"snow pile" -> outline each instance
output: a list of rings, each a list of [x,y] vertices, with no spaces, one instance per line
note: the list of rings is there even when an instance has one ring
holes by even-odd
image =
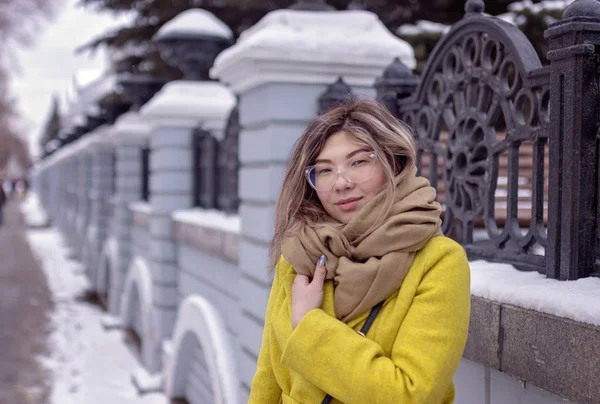
[[[508,5],[508,12],[497,16],[499,18],[503,20],[519,27],[524,25],[531,19],[537,19],[542,18],[547,26],[561,18],[563,12],[567,6],[571,4],[574,0],[545,0],[538,3],[534,3],[530,0],[522,0],[524,1],[515,2]]]
[[[451,27],[447,25],[435,22],[424,20],[420,20],[415,24],[405,24],[399,27],[397,31],[398,35],[403,38],[408,38],[424,36],[438,36],[440,37],[449,31]]]
[[[483,261],[471,261],[470,265],[471,269],[471,291],[472,295],[501,303],[508,304],[589,324],[600,326],[600,278],[586,278],[573,281],[560,281],[547,278],[543,275],[536,272],[519,271],[510,265],[494,263]]]
[[[101,324],[103,314],[98,308],[77,299],[89,285],[80,264],[68,259],[69,251],[60,234],[53,228],[47,229],[29,231],[28,238],[33,252],[40,262],[52,293],[55,307],[51,320],[53,330],[49,339],[50,355],[39,359],[47,368],[53,380],[53,389],[50,404],[165,404],[169,402],[163,394],[154,394],[139,396],[131,380],[131,374],[138,364],[135,354],[130,351],[123,341],[123,333],[119,330],[105,331]],[[29,211],[25,210],[26,217]]]
[[[147,202],[141,201],[137,201],[139,202],[134,202],[129,204],[129,208],[133,211],[142,213],[148,215],[152,214],[152,209],[151,205]]]
[[[80,337],[84,323],[74,297],[83,291],[87,285],[82,269],[76,262],[65,259],[68,251],[58,233],[52,229],[39,230],[28,233],[29,242],[36,257],[42,264],[43,269],[46,274],[49,288],[52,292],[55,308],[51,320],[53,329],[49,341],[51,357],[42,359],[42,363],[51,371],[55,380],[52,396],[52,404],[64,404],[77,403],[74,399],[80,393],[85,345],[85,341]]]
[[[512,12],[521,13],[530,13],[534,15],[541,15],[559,12],[561,14],[567,6],[571,4],[575,0],[545,0],[538,3],[534,3],[530,0],[523,0],[523,1],[512,3],[508,5],[508,10]]]
[[[37,194],[33,192],[29,192],[26,197],[20,205],[20,209],[24,216],[27,226],[32,227],[47,227],[50,221],[45,211],[42,207]]]

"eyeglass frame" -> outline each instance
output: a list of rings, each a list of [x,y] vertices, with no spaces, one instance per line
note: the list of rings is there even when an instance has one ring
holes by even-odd
[[[369,177],[369,178],[359,182],[353,181],[349,179],[343,175],[343,170],[340,169],[340,166],[338,166],[331,164],[331,167],[334,167],[336,172],[335,173],[336,176],[332,183],[332,186],[328,189],[324,189],[320,190],[315,187],[311,182],[310,177],[310,171],[318,166],[318,164],[313,165],[305,166],[304,171],[305,177],[311,188],[317,191],[327,191],[333,189],[337,180],[340,174],[348,183],[356,184],[360,184],[369,181],[372,177],[374,169]],[[373,159],[373,163],[376,163],[376,159],[377,155],[375,151],[370,151],[368,156]],[[350,160],[349,158],[346,162]]]

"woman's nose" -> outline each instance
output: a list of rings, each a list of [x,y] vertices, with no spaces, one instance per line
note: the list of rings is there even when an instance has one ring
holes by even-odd
[[[336,191],[340,191],[346,189],[352,188],[354,185],[351,181],[347,180],[344,176],[343,173],[337,173],[337,176],[334,183],[334,188]]]

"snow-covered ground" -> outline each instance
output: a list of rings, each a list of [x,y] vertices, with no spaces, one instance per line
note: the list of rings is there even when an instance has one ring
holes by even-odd
[[[40,262],[43,270],[46,274],[55,305],[55,310],[51,318],[53,329],[49,342],[51,354],[39,360],[47,367],[53,380],[52,404],[165,404],[169,402],[163,394],[157,393],[140,396],[131,381],[131,374],[139,365],[134,354],[124,342],[122,330],[105,330],[100,323],[104,314],[99,308],[75,299],[86,289],[87,281],[80,264],[68,258],[69,251],[64,240],[55,228],[33,228],[27,233],[32,250]],[[40,208],[34,193],[22,204],[22,210],[28,223],[44,222],[45,214]]]

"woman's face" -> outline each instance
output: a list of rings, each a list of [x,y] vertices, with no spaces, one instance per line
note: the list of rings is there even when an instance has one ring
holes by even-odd
[[[356,215],[358,211],[378,194],[383,188],[387,180],[386,175],[380,163],[375,160],[369,180],[359,183],[348,181],[342,173],[338,174],[331,189],[315,191],[325,211],[333,218],[342,223],[347,223]],[[337,168],[344,167],[345,170],[351,170],[351,167],[357,167],[356,170],[361,170],[361,164],[365,164],[362,156],[366,157],[372,152],[370,148],[343,131],[339,131],[329,137],[325,143],[323,148],[316,159],[315,164],[335,166]]]

